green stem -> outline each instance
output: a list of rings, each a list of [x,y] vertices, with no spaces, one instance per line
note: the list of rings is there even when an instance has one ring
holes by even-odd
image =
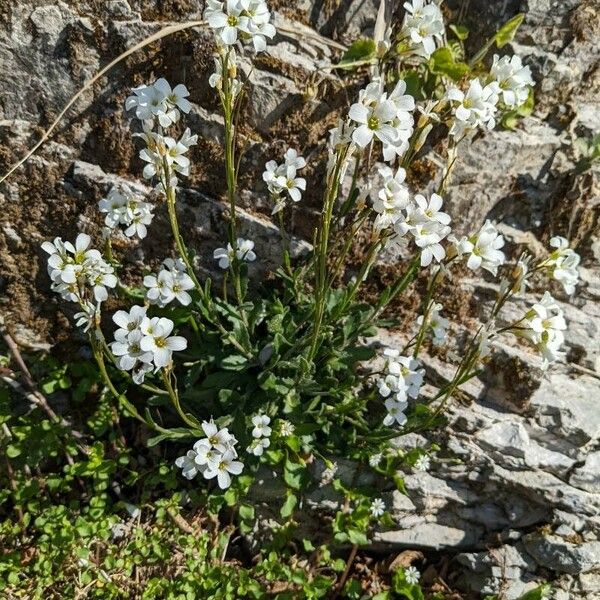
[[[183,410],[180,404],[178,393],[173,387],[170,378],[170,373],[165,369],[161,369],[161,375],[170,398],[173,405],[179,415],[184,422],[191,427],[197,428],[197,423],[188,416]]]

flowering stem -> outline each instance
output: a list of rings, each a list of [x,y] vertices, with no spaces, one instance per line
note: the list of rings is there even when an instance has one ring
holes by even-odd
[[[97,340],[94,339],[94,334],[90,334],[90,342],[93,354],[99,368],[102,377],[109,390],[117,400],[132,416],[149,427],[153,428],[139,413],[135,407],[127,399],[124,394],[120,394],[112,382],[105,365],[102,348],[97,344]]]
[[[161,369],[161,375],[170,398],[173,405],[179,415],[184,422],[191,427],[196,428],[199,425],[186,414],[181,407],[177,390],[173,388],[170,378],[170,373],[165,369]]]
[[[438,282],[438,278],[442,270],[442,266],[438,266],[437,270],[431,279],[427,290],[426,299],[424,304],[423,321],[417,336],[415,347],[413,351],[413,357],[417,358],[428,324],[429,313],[433,304],[432,301],[433,294]]]
[[[309,361],[313,361],[318,345],[319,335],[325,308],[326,274],[328,242],[334,204],[338,194],[340,174],[345,157],[341,152],[337,158],[331,175],[317,235],[317,263],[315,267],[315,302],[314,321],[311,345],[308,356]]]

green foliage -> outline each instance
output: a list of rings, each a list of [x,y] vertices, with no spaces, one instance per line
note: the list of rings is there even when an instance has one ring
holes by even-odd
[[[430,59],[429,65],[431,72],[437,75],[445,75],[457,81],[463,78],[470,70],[469,66],[465,63],[456,60],[452,50],[448,47],[443,47],[437,49],[432,55]]]
[[[336,67],[340,69],[353,69],[362,65],[371,63],[376,55],[376,46],[374,41],[369,38],[361,38],[353,43],[344,54]]]
[[[600,162],[600,134],[596,134],[590,138],[577,138],[573,144],[577,159],[577,172],[581,173],[593,168],[591,167]]]
[[[505,23],[496,33],[494,37],[494,40],[498,48],[502,48],[513,40],[515,35],[525,16],[524,13],[520,13]]]

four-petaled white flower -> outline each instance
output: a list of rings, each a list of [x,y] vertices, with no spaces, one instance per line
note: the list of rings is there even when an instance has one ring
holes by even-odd
[[[377,214],[374,225],[377,230],[383,230],[395,224],[398,220],[403,219],[403,215],[402,211],[408,207],[410,200],[409,191],[404,183],[406,176],[406,171],[400,166],[395,174],[390,167],[384,166],[379,169],[379,173],[383,180],[383,186],[377,191],[377,196],[373,201],[373,209]]]
[[[275,27],[269,22],[270,14],[264,0],[227,0],[221,1],[209,0],[203,16],[213,30],[214,29],[220,43],[230,46],[234,45],[238,40],[252,42],[254,49],[258,52],[266,49],[266,38],[272,39],[275,34]]]
[[[517,55],[500,57],[494,54],[493,63],[490,71],[491,75],[496,81],[499,87],[503,102],[507,108],[515,108],[521,106],[528,98],[530,87],[534,85],[529,66],[523,66],[521,58]]]
[[[402,426],[407,422],[407,418],[404,412],[408,406],[407,401],[402,401],[392,398],[387,398],[384,404],[388,412],[383,421],[384,426],[391,426],[395,424]]]
[[[184,337],[171,335],[174,325],[172,320],[162,317],[157,317],[151,318],[145,317],[142,321],[140,328],[143,335],[140,342],[140,349],[144,352],[151,353],[154,364],[157,368],[166,367],[171,363],[172,355],[173,351],[179,351],[184,350],[187,346],[187,341]]]
[[[170,85],[164,78],[160,78],[153,85],[143,85],[133,89],[133,94],[126,99],[125,110],[135,109],[135,116],[151,128],[156,118],[161,127],[168,127],[179,120],[181,111],[188,114],[192,106],[187,99],[189,92],[184,84],[180,84],[172,89]]]
[[[374,518],[378,518],[385,513],[386,507],[384,501],[380,498],[375,498],[372,502],[369,509],[371,514]]]
[[[206,469],[203,474],[206,479],[217,478],[219,488],[224,489],[228,488],[231,484],[231,475],[239,475],[243,469],[243,462],[236,460],[237,455],[233,449],[228,449],[223,454],[217,455],[207,460]]]
[[[504,238],[498,231],[496,227],[491,221],[487,220],[477,234],[468,238],[464,237],[459,240],[453,238],[454,252],[459,256],[465,254],[469,255],[466,264],[469,269],[475,270],[481,267],[496,276],[498,267],[505,263],[505,254],[500,250],[504,245]]]
[[[156,304],[161,307],[165,306],[176,299],[182,306],[187,306],[191,303],[192,299],[188,291],[194,288],[194,283],[190,276],[186,274],[186,267],[182,260],[179,259],[175,261],[169,258],[163,262],[163,267],[157,275],[148,275],[144,277],[143,284],[147,288],[146,299],[152,304]]]
[[[253,249],[255,245],[253,241],[237,237],[236,248],[237,260],[251,262],[256,259],[256,255]],[[222,269],[227,269],[233,263],[234,257],[234,252],[232,246],[228,243],[227,248],[219,248],[214,251],[213,254],[214,259],[218,261],[218,266]]]
[[[120,191],[113,186],[106,198],[99,200],[99,211],[106,214],[105,221],[106,226],[111,230],[120,225],[125,227],[124,232],[127,237],[137,236],[141,239],[145,238],[147,234],[147,227],[152,222],[153,216],[153,207],[150,203],[140,200],[127,185],[123,185]]]
[[[259,414],[252,417],[252,423],[254,427],[252,431],[252,435],[254,438],[267,437],[271,435],[272,430],[270,426],[270,416],[263,414]]]

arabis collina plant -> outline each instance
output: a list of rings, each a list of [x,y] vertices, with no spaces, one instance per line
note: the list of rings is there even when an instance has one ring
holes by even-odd
[[[385,515],[385,502],[344,486],[338,477],[336,458],[357,460],[366,468],[390,475],[403,462],[417,469],[427,469],[430,461],[424,448],[407,458],[389,444],[394,437],[435,425],[453,391],[478,374],[501,336],[513,334],[539,351],[544,366],[560,358],[566,324],[560,306],[548,291],[516,322],[502,321],[502,309],[511,298],[524,292],[536,276],[553,278],[571,295],[577,286],[579,258],[564,238],[552,237],[550,251],[542,258],[520,253],[514,266],[506,265],[510,249],[495,224],[488,220],[469,236],[453,236],[454,209],[445,199],[451,170],[474,133],[493,128],[530,98],[531,75],[518,57],[494,56],[491,71],[485,70],[484,58],[502,31],[467,64],[459,43],[450,44],[438,4],[417,0],[405,4],[406,15],[399,28],[367,63],[371,74],[329,135],[321,209],[315,224],[312,252],[293,263],[283,217],[303,200],[306,161],[297,147],[267,162],[256,192],[266,189],[281,225],[281,267],[264,283],[249,281],[248,267],[264,260],[262,249],[240,235],[238,224],[238,118],[248,80],[240,64],[263,50],[275,33],[266,4],[262,0],[208,0],[205,17],[216,41],[215,70],[208,82],[218,97],[224,121],[224,167],[228,205],[228,236],[213,247],[213,256],[195,256],[181,232],[176,208],[180,183],[193,169],[189,151],[198,137],[180,123],[191,108],[188,89],[162,79],[134,89],[125,106],[134,121],[145,177],[165,201],[176,253],[157,270],[140,272],[138,282],[118,281],[119,265],[110,240],[121,231],[130,238],[152,238],[153,205],[130,188],[113,189],[98,207],[107,230],[101,252],[83,232],[73,244],[59,239],[44,243],[53,290],[80,308],[75,322],[86,332],[105,384],[123,410],[154,432],[149,444],[171,441],[179,447],[175,465],[196,486],[209,486],[214,498],[234,504],[246,493],[257,473],[278,474],[289,489],[280,514],[289,519],[312,476],[307,466],[319,463],[326,467],[313,484],[334,486],[348,501],[333,525],[337,540],[363,543],[366,530]],[[439,290],[443,278],[456,278],[466,269],[489,278],[500,277],[497,298],[485,322],[461,343],[454,339],[450,311],[442,306]],[[387,308],[405,292],[420,273],[428,282],[413,323],[397,346],[379,352],[372,342]],[[425,376],[421,354],[430,343],[461,348],[455,375],[434,394],[422,392]],[[415,189],[408,175],[433,130],[445,140],[440,172],[433,174],[427,189]],[[364,283],[382,254],[395,256],[400,274],[368,304],[361,299]],[[360,264],[354,273],[346,271],[352,244],[359,237],[366,240]],[[115,297],[109,318],[100,318],[109,293]]]

